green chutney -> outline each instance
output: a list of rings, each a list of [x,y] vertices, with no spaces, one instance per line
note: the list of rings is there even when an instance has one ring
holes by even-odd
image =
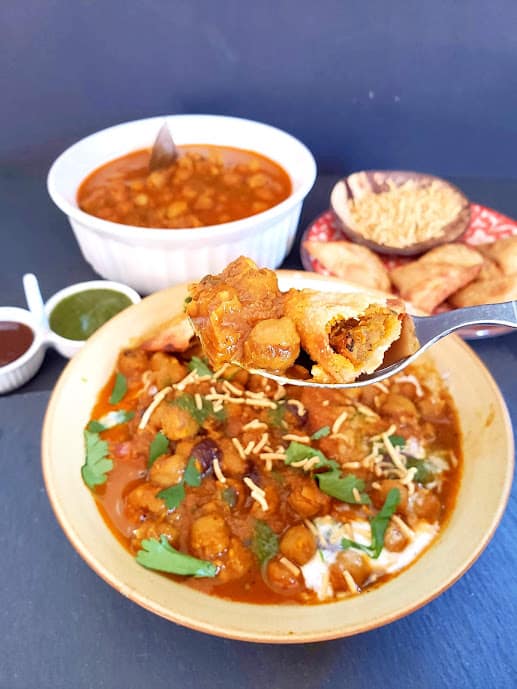
[[[68,339],[80,341],[85,340],[103,324],[132,303],[128,296],[120,292],[109,289],[90,289],[67,296],[55,306],[50,315],[49,321],[50,327],[57,334]]]

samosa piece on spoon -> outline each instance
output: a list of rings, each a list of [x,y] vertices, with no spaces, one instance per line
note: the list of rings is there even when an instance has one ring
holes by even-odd
[[[330,293],[292,289],[285,293],[280,292],[275,271],[258,268],[251,259],[240,257],[218,275],[209,275],[189,288],[191,301],[185,306],[205,353],[213,367],[218,368],[225,363],[236,363],[249,370],[266,373],[283,374],[287,377],[302,347],[315,364],[312,368],[313,381],[323,383],[350,383],[363,373],[370,373],[382,363],[386,352],[411,322],[401,301],[365,291],[360,293]],[[416,339],[406,335],[408,346],[405,357],[418,347]]]

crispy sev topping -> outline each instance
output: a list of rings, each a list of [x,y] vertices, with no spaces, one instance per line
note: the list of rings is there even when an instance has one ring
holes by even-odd
[[[252,479],[248,477],[244,477],[243,480],[245,484],[249,487],[252,492],[255,492],[263,496],[265,496],[265,491],[256,484],[254,483]]]
[[[295,441],[301,443],[310,443],[311,439],[309,436],[300,436],[296,434],[286,434],[282,436],[283,439],[289,441]]]
[[[267,429],[269,427],[265,423],[260,421],[257,419],[253,419],[253,420],[249,422],[243,426],[243,430],[263,429]]]
[[[393,380],[397,383],[401,383],[406,382],[413,384],[415,388],[418,397],[423,397],[424,393],[419,381],[414,375],[399,375]]]
[[[196,392],[194,395],[195,405],[198,410],[202,410],[203,406],[203,404],[202,399],[200,394]]]
[[[241,443],[238,438],[234,437],[231,440],[239,455],[242,459],[246,459],[246,455],[243,447]]]
[[[394,514],[391,519],[400,530],[403,534],[407,536],[410,541],[415,537],[415,533],[398,515]]]
[[[348,417],[348,413],[345,409],[337,418],[334,422],[332,426],[331,431],[333,434],[337,434],[339,431],[342,425],[347,418]]]
[[[143,430],[150,420],[152,415],[156,409],[161,403],[172,389],[172,386],[167,386],[160,391],[156,393],[151,403],[144,412],[138,425],[138,429]]]
[[[260,439],[252,450],[253,454],[258,455],[268,442],[269,438],[268,432],[264,432],[266,433],[263,433]]]
[[[354,404],[357,410],[358,411],[365,416],[378,419],[379,415],[369,407],[359,402],[354,402]]]
[[[342,573],[344,579],[351,594],[357,594],[360,590],[354,579],[348,570],[344,570]]]
[[[287,558],[283,556],[279,558],[279,562],[295,576],[297,577],[300,575],[300,571],[298,567],[292,562]]]
[[[226,478],[223,473],[218,459],[214,458],[213,462],[213,466],[214,472],[218,481],[223,484],[226,483]]]
[[[294,399],[290,399],[286,401],[288,402],[287,403],[296,407],[300,416],[303,416],[306,412],[306,410],[302,402],[298,400]]]

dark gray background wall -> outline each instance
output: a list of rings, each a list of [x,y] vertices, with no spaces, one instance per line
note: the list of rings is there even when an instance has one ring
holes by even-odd
[[[322,171],[338,171],[372,167],[394,167],[426,170],[447,175],[517,176],[517,0],[505,0],[227,0],[2,0],[0,10],[0,159],[51,161],[67,144],[95,130],[123,120],[172,112],[213,112],[256,118],[283,127],[303,139],[316,154]]]

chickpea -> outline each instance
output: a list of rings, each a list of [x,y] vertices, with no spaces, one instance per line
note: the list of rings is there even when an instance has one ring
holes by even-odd
[[[143,193],[139,193],[134,197],[133,201],[135,205],[140,207],[147,206],[148,204],[149,199],[148,195],[147,195]]]
[[[410,417],[418,417],[418,410],[412,401],[401,395],[393,393],[389,393],[386,397],[382,404],[381,409],[382,414],[399,418],[403,416]]]
[[[390,490],[396,488],[400,494],[400,500],[396,511],[397,513],[406,514],[408,507],[408,489],[399,480],[387,479],[385,480],[379,481],[380,488],[372,489],[372,502],[377,509],[380,509],[383,505]]]
[[[129,349],[124,351],[119,355],[118,362],[118,368],[119,372],[129,379],[133,379],[140,378],[147,369],[148,367],[148,358],[145,352],[139,349]]]
[[[316,540],[312,532],[304,525],[300,524],[289,528],[282,537],[280,543],[280,552],[297,565],[303,565],[310,560],[316,551]]]
[[[212,209],[214,204],[213,200],[207,193],[203,193],[202,195],[197,198],[193,205],[193,209],[197,211],[202,210],[208,210]]]
[[[249,550],[241,543],[239,539],[232,537],[230,541],[230,545],[228,551],[224,564],[221,568],[218,575],[218,580],[222,583],[239,579],[245,575],[253,565],[253,556]]]
[[[221,468],[224,474],[230,476],[241,476],[246,471],[247,463],[240,455],[234,445],[229,438],[221,438],[217,441],[222,451]]]
[[[291,480],[291,491],[287,500],[289,505],[300,515],[304,517],[313,517],[321,511],[327,509],[330,502],[330,498],[319,490],[314,480],[308,478],[300,477],[295,483]]]
[[[188,206],[186,202],[182,200],[178,200],[172,202],[167,209],[166,214],[169,219],[173,219],[183,214],[188,210]]]
[[[266,569],[266,582],[274,590],[281,592],[289,591],[294,592],[300,588],[301,588],[302,578],[300,569],[296,575],[289,567],[287,567],[277,558],[273,558],[268,563]]]
[[[165,435],[171,440],[179,440],[195,436],[199,429],[198,424],[188,411],[184,410],[178,406],[164,403],[155,411],[155,420],[162,428]]]
[[[167,180],[165,171],[156,170],[150,173],[146,181],[146,186],[151,189],[162,189],[165,185]]]
[[[170,486],[174,485],[180,482],[183,476],[187,463],[186,458],[175,454],[173,455],[164,455],[155,460],[151,468],[149,475],[152,482],[164,488]]]
[[[344,571],[348,571],[358,586],[362,586],[369,576],[371,572],[370,565],[365,555],[358,551],[352,549],[348,549],[338,553],[335,561],[330,568],[330,578],[333,588],[337,590],[349,590],[343,575]]]
[[[154,378],[159,389],[178,382],[187,374],[187,369],[173,356],[168,355],[162,352],[157,352],[152,355],[150,363],[151,369],[154,373]]]
[[[192,525],[190,535],[190,540],[192,549],[197,556],[203,559],[213,559],[222,555],[230,547],[230,533],[223,517],[216,514],[207,514],[195,520]]]
[[[413,497],[411,505],[412,510],[416,516],[429,522],[434,522],[439,519],[441,511],[441,505],[438,497],[428,490],[419,490]]]
[[[167,510],[164,501],[155,496],[159,491],[156,485],[145,483],[139,485],[128,494],[126,498],[126,509],[130,519],[137,520],[150,514],[156,516],[165,513]]]
[[[408,542],[408,538],[397,525],[390,521],[385,533],[384,540],[384,545],[389,551],[396,552],[400,552],[405,548]]]
[[[266,185],[268,180],[266,174],[258,172],[248,177],[247,184],[251,189],[255,189],[259,187]]]

